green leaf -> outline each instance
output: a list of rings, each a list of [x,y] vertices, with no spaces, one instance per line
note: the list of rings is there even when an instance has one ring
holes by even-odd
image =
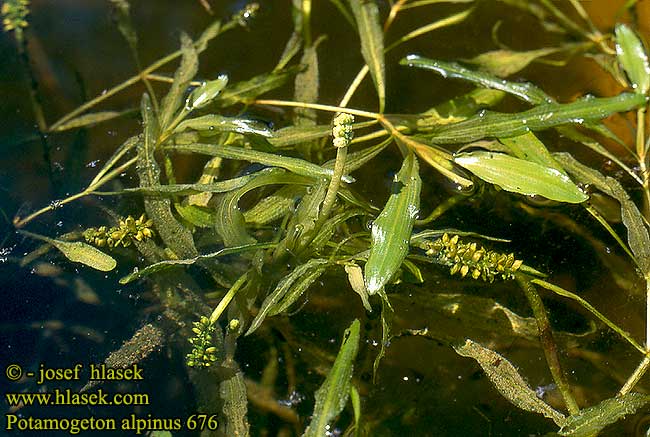
[[[185,120],[178,125],[173,131],[177,133],[190,129],[198,131],[223,132],[234,132],[242,134],[249,134],[260,135],[269,138],[272,134],[267,125],[259,121],[245,119],[233,117],[227,117],[214,114],[207,115]]]
[[[255,173],[222,181],[212,183],[202,184],[198,183],[194,184],[170,184],[160,185],[153,187],[147,187],[127,188],[122,191],[128,193],[132,192],[141,193],[148,195],[180,196],[189,195],[200,193],[221,193],[231,191],[239,188],[243,186],[255,177]]]
[[[617,24],[615,29],[616,45],[616,51],[619,62],[625,71],[633,87],[637,93],[645,95],[648,91],[650,87],[650,68],[646,51],[640,39],[629,27],[624,24]]]
[[[215,229],[222,238],[226,247],[243,245],[252,243],[254,240],[246,231],[244,217],[238,206],[239,201],[243,195],[254,189],[267,185],[288,184],[295,184],[306,185],[311,181],[305,178],[295,174],[289,173],[277,168],[271,168],[262,170],[256,173],[254,178],[244,186],[234,191],[222,195],[215,200],[217,204],[215,211],[215,215],[217,219],[215,223]]]
[[[296,199],[300,197],[304,194],[305,188],[293,185],[289,185],[279,189],[274,193],[262,199],[251,208],[244,212],[244,218],[246,222],[259,225],[267,224],[283,217],[291,211],[296,202]]]
[[[582,124],[588,121],[598,120],[615,113],[631,110],[645,104],[645,97],[638,94],[624,93],[614,97],[602,98],[584,98],[574,102],[565,104],[553,103],[543,104],[523,112],[511,114],[485,111],[476,116],[461,122],[443,125],[423,137],[436,144],[468,143],[482,139],[494,137],[503,138],[522,135],[528,132],[541,130],[560,125],[572,123]]]
[[[567,420],[562,413],[555,410],[538,397],[521,376],[513,365],[504,357],[498,353],[484,347],[470,339],[466,339],[465,343],[460,346],[454,346],[455,351],[462,356],[475,359],[483,369],[490,380],[504,397],[518,408],[543,415],[553,420],[558,426],[562,426]]]
[[[214,224],[215,218],[212,210],[207,208],[194,205],[185,205],[177,203],[174,203],[174,207],[178,214],[185,220],[194,226],[206,228],[211,228]]]
[[[500,142],[507,146],[514,156],[521,159],[539,164],[546,167],[556,170],[564,174],[566,174],[562,166],[558,164],[546,147],[531,131],[527,133],[516,137],[506,138],[499,138]]]
[[[56,126],[53,130],[55,132],[59,132],[77,128],[92,126],[121,116],[133,112],[130,110],[121,112],[117,111],[105,111],[86,114],[82,115],[64,123]]]
[[[286,169],[296,174],[312,178],[330,178],[333,173],[333,169],[328,169],[301,159],[295,158],[238,147],[222,145],[194,143],[196,144],[187,144],[169,145],[165,149],[180,152],[184,152],[197,153],[220,157],[228,159],[243,160]],[[347,182],[353,181],[348,177],[343,179]]]
[[[137,35],[131,19],[130,10],[130,3],[126,0],[111,0],[111,2],[115,8],[118,28],[120,32],[129,45],[133,53],[137,55]]]
[[[335,361],[324,382],[315,394],[316,401],[311,421],[303,436],[308,437],[321,437],[329,431],[330,424],[344,408],[349,396],[353,371],[353,364],[356,358],[360,334],[360,322],[356,319],[345,332],[343,341]]]
[[[175,74],[173,83],[167,95],[163,98],[161,108],[159,119],[159,124],[163,131],[169,126],[183,102],[183,96],[191,81],[197,73],[198,67],[198,54],[191,39],[184,33],[181,36],[181,48],[182,56],[180,65]]]
[[[152,274],[167,270],[175,267],[192,265],[200,261],[212,259],[224,256],[242,253],[248,251],[252,251],[274,247],[276,243],[260,243],[234,247],[226,248],[210,253],[186,259],[165,260],[150,265],[142,269],[136,269],[131,273],[120,279],[120,284],[127,284],[134,281],[148,276]]]
[[[473,12],[474,8],[470,8],[466,10],[432,22],[426,25],[413,30],[392,43],[386,48],[385,52],[389,51],[401,44],[420,36],[438,29],[457,24],[463,21]],[[413,2],[405,5],[406,6],[412,6]],[[404,5],[401,10],[407,9]]]
[[[201,109],[209,104],[218,96],[228,83],[228,75],[219,75],[217,79],[212,81],[204,82],[198,87],[191,92],[186,100],[186,107],[188,110]]]
[[[469,63],[478,65],[481,70],[499,77],[507,77],[520,71],[527,67],[530,63],[539,58],[565,50],[562,48],[544,48],[535,50],[521,52],[502,49],[483,53],[467,61]]]
[[[429,59],[415,55],[410,55],[401,60],[399,64],[435,71],[445,78],[456,78],[465,80],[485,88],[489,88],[503,91],[513,95],[529,103],[536,104],[551,102],[552,100],[546,93],[534,85],[529,83],[520,83],[505,81],[498,77],[486,73],[473,71],[455,63],[450,63],[442,61]]]
[[[115,259],[94,247],[82,242],[71,242],[53,239],[26,231],[19,231],[22,233],[33,238],[43,241],[51,245],[57,249],[67,258],[71,261],[81,263],[99,271],[109,271],[114,269],[117,264]]]
[[[290,78],[300,71],[300,66],[293,66],[256,76],[246,81],[236,83],[225,88],[215,102],[217,106],[222,107],[230,106],[239,103],[249,104],[260,95],[277,88],[288,82]]]
[[[324,273],[329,264],[328,260],[324,259],[312,258],[307,262],[298,266],[278,283],[274,290],[266,297],[246,334],[250,335],[259,327],[266,317],[274,316],[285,311]]]
[[[356,21],[357,27],[361,42],[361,53],[368,67],[376,89],[379,99],[379,112],[383,113],[385,105],[385,73],[383,32],[380,24],[378,7],[373,0],[349,0],[350,5]]]
[[[303,143],[318,139],[324,138],[332,134],[332,127],[330,123],[326,125],[313,125],[291,126],[274,131],[269,141],[274,147],[281,148]],[[353,123],[352,129],[361,129],[376,124],[375,121]]]
[[[567,176],[555,169],[507,155],[492,152],[476,151],[476,152],[458,154],[454,159],[456,163],[470,171],[480,178],[488,182],[499,186],[504,190],[525,195],[540,195],[552,200],[571,203],[580,203],[587,200],[588,196],[579,189]]]
[[[629,414],[633,414],[639,409],[645,406],[650,400],[650,396],[638,393],[629,393],[625,395],[607,399],[594,406],[581,410],[579,414],[567,418],[564,426],[560,429],[559,434],[563,436],[578,437],[588,437],[596,435],[604,428]]]
[[[401,168],[395,177],[391,194],[384,208],[372,225],[372,239],[369,257],[364,270],[364,277],[368,293],[372,295],[380,291],[400,267],[408,252],[411,233],[419,209],[420,199],[421,180],[418,173],[419,166],[416,157],[411,153],[405,158]]]
[[[171,203],[169,199],[163,199],[145,198],[144,204],[147,215],[153,219],[157,231],[166,246],[170,249],[179,257],[187,258],[196,256],[198,252],[195,248],[192,233],[178,222],[171,211]],[[144,127],[144,141],[137,143],[137,166],[141,188],[155,188],[160,186],[160,171],[154,155],[158,136],[159,127],[148,96],[144,93],[141,104]]]

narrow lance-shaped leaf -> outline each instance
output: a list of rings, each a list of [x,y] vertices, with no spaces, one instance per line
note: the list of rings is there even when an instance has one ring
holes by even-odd
[[[449,77],[461,79],[471,82],[482,87],[500,90],[516,96],[525,101],[534,104],[539,104],[553,101],[550,97],[539,88],[529,83],[519,83],[506,81],[496,76],[486,73],[473,71],[458,64],[430,59],[415,55],[410,55],[401,60],[399,64],[435,71],[445,78]]]
[[[234,132],[242,134],[251,134],[260,135],[269,138],[272,134],[267,125],[259,121],[233,117],[227,117],[214,114],[206,115],[186,120],[180,123],[174,130],[174,132],[181,132],[189,129],[199,131],[208,131],[212,133],[225,132]]]
[[[417,160],[411,152],[405,159],[400,170],[396,176],[393,185],[393,191],[384,208],[372,226],[372,239],[370,253],[364,271],[364,277],[368,294],[373,295],[383,288],[400,267],[408,252],[410,235],[419,209],[421,182],[418,172],[419,168]]]
[[[254,77],[246,81],[236,83],[231,86],[226,87],[215,101],[216,105],[222,107],[228,106],[239,103],[249,104],[256,98],[265,93],[283,85],[295,74],[300,70],[300,66],[293,66]]]
[[[615,97],[599,98],[586,98],[570,103],[563,104],[555,103],[543,104],[523,112],[511,114],[485,111],[476,116],[461,122],[443,125],[424,137],[436,144],[468,143],[485,138],[497,137],[502,138],[522,135],[528,132],[541,130],[565,124],[575,123],[582,124],[589,121],[600,120],[614,113],[628,111],[645,104],[645,97],[639,94],[623,93]]]
[[[322,275],[328,265],[328,261],[324,259],[312,259],[304,264],[298,266],[290,273],[281,280],[271,294],[268,295],[262,304],[259,311],[246,334],[249,335],[255,331],[266,318],[280,313],[284,311],[292,304],[308,289],[310,285]]]
[[[467,62],[478,65],[481,70],[500,77],[507,77],[516,73],[522,70],[535,60],[542,57],[565,50],[565,48],[551,48],[553,47],[521,52],[502,49],[483,53],[467,61]]]
[[[542,400],[538,398],[535,392],[531,389],[511,363],[503,356],[467,338],[463,345],[454,347],[455,351],[462,356],[475,359],[483,369],[490,380],[501,394],[513,404],[523,410],[541,414],[553,420],[557,425],[562,426],[566,420],[565,416],[552,408]]]
[[[562,166],[558,164],[546,147],[531,131],[520,136],[507,138],[499,138],[500,142],[507,146],[510,151],[518,158],[539,164],[546,167],[554,169],[564,174],[566,174]]]
[[[78,117],[74,118],[67,122],[56,126],[53,130],[55,132],[59,132],[84,127],[92,126],[121,116],[133,112],[130,110],[121,112],[117,111],[104,111],[85,114]]]
[[[533,162],[527,161],[507,155],[492,152],[476,151],[476,152],[458,154],[454,159],[456,163],[470,171],[480,178],[488,182],[499,186],[504,190],[526,195],[540,195],[552,200],[571,203],[580,203],[588,199],[587,195],[580,190],[568,177],[559,171]]]
[[[182,57],[180,65],[175,74],[173,83],[168,93],[164,98],[162,102],[159,124],[163,131],[168,127],[177,111],[181,106],[183,95],[189,84],[196,74],[198,67],[198,54],[191,39],[185,34],[181,34],[181,45]]]
[[[164,242],[177,256],[188,258],[198,255],[194,242],[191,232],[177,221],[171,211],[171,203],[169,199],[160,199],[146,198],[144,202],[147,215],[153,219],[156,229]],[[155,151],[159,126],[151,105],[148,95],[144,93],[141,106],[144,125],[144,140],[137,144],[137,154],[138,160],[137,164],[140,186],[144,188],[154,188],[160,186],[160,171],[154,155]]]
[[[180,152],[184,152],[197,153],[220,157],[228,159],[243,160],[286,169],[299,175],[315,178],[330,178],[334,170],[319,166],[308,161],[296,158],[290,157],[232,146],[196,143],[194,144],[184,144],[172,145],[165,147],[169,150]],[[348,183],[355,180],[347,176],[342,179]]]
[[[632,85],[636,92],[645,95],[650,87],[650,68],[646,51],[640,39],[630,28],[623,24],[618,24],[615,29],[616,43],[616,51],[619,62],[625,71]]]
[[[581,410],[579,414],[567,418],[566,423],[560,430],[559,434],[563,436],[578,437],[588,437],[597,435],[603,428],[625,417],[626,415],[633,414],[639,409],[645,406],[650,400],[650,396],[638,393],[629,393],[625,395],[607,399],[594,406]]]
[[[361,51],[364,59],[369,68],[370,73],[376,88],[379,99],[380,112],[384,112],[385,102],[385,75],[383,34],[379,19],[378,7],[373,0],[349,0],[350,5],[356,21],[361,43]]]
[[[333,366],[330,370],[326,379],[315,395],[316,401],[311,422],[303,436],[308,437],[320,437],[327,434],[330,424],[344,408],[349,396],[353,371],[353,364],[356,358],[360,334],[360,322],[356,319],[345,332],[342,344]]]
[[[71,242],[53,239],[43,236],[24,231],[21,231],[21,233],[50,244],[60,251],[63,255],[71,261],[81,263],[97,270],[102,271],[109,271],[114,269],[117,264],[115,259],[94,247],[82,242]]]

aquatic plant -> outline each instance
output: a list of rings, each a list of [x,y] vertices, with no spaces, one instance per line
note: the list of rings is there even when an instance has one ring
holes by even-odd
[[[114,1],[119,28],[128,43],[139,70],[135,76],[95,97],[41,130],[49,134],[85,128],[125,116],[128,111],[92,110],[126,88],[141,82],[145,91],[139,103],[143,131],[125,140],[82,191],[13,220],[19,230],[53,210],[87,196],[137,196],[146,213],[53,238],[20,231],[58,249],[71,260],[105,271],[130,262],[124,251],[137,251],[142,260],[119,283],[150,287],[161,310],[155,344],[169,343],[174,353],[183,357],[201,411],[219,410],[225,435],[249,434],[247,394],[255,408],[279,415],[296,434],[327,435],[337,423],[349,435],[375,435],[387,426],[380,417],[361,415],[370,391],[364,381],[371,363],[375,381],[390,346],[411,336],[432,339],[477,362],[497,390],[517,408],[550,418],[560,436],[588,436],[645,407],[650,400],[640,382],[650,366],[650,180],[646,126],[650,72],[645,45],[629,25],[618,24],[610,34],[599,31],[578,2],[567,2],[567,11],[548,1],[504,1],[558,35],[558,45],[520,52],[506,48],[485,52],[461,64],[409,54],[399,64],[441,75],[446,81],[464,81],[473,87],[469,92],[416,114],[389,114],[391,90],[400,88],[386,75],[387,54],[437,30],[463,23],[481,6],[462,0],[459,11],[419,27],[386,45],[388,31],[406,10],[436,7],[435,0],[396,0],[383,12],[375,1],[332,1],[343,19],[356,29],[363,64],[337,105],[319,103],[322,36],[313,35],[312,1],[293,1],[293,33],[274,69],[241,82],[212,72],[213,80],[199,81],[199,56],[215,38],[248,24],[261,5],[251,4],[227,21],[216,20],[196,40],[182,33],[180,49],[144,68],[139,62],[137,33],[131,22],[128,1]],[[438,224],[442,216],[472,205],[486,221],[495,198],[510,212],[551,221],[567,235],[585,240],[587,245],[618,244],[645,285],[647,308],[645,345],[585,298],[556,284],[536,263],[536,252],[503,249],[509,241],[489,236],[488,225],[465,229],[461,219],[453,230]],[[255,382],[240,366],[235,351],[247,336],[260,336],[274,352],[285,342],[287,385],[295,389],[296,369],[291,352],[306,347],[314,357],[303,364],[324,377],[314,396],[311,420],[265,404],[254,396]],[[586,351],[595,368],[601,363],[582,338],[610,331],[620,337],[621,344],[636,350],[638,366],[615,391],[596,403],[575,394],[576,377],[568,377],[565,354],[569,348]],[[535,84],[508,79],[534,62],[561,64],[576,56],[591,57],[627,90],[610,97],[585,96],[561,103]],[[327,345],[298,339],[290,317],[301,310],[321,279],[349,281],[344,300],[358,304],[354,315],[332,312],[327,323],[340,328],[341,346],[336,356],[326,354]],[[536,339],[559,398],[554,403],[539,396],[495,343],[474,341],[498,310],[508,318],[490,338]],[[586,333],[565,332],[553,326],[538,288],[551,292],[552,302],[569,301],[576,315],[589,314],[595,328]],[[534,317],[523,317],[491,298],[473,296],[469,287],[500,287],[505,280],[517,284]],[[373,166],[394,171],[389,194],[380,186],[358,191],[353,175]],[[434,327],[406,328],[405,299],[423,310],[432,307]],[[602,121],[621,113],[635,117],[633,145],[621,138]],[[368,75],[376,96],[375,111],[350,105]],[[178,155],[188,155],[203,168],[193,182],[180,182]],[[444,199],[426,198],[427,184],[444,180],[456,188]],[[607,236],[595,237],[571,217],[584,212]],[[468,288],[455,295],[416,285],[442,282]],[[546,130],[572,141],[572,148],[546,147]],[[293,81],[293,95],[288,100],[261,98],[267,92],[281,90]],[[620,221],[605,214],[599,203],[605,198],[618,203]],[[576,145],[586,146],[594,159],[588,166],[574,158]],[[126,172],[136,173],[140,183],[123,188],[114,183]],[[606,160],[624,176],[615,177],[597,170],[599,160]],[[446,330],[443,318],[467,320],[458,333]],[[279,385],[275,359],[268,362],[269,386]],[[173,77],[158,73],[159,68],[181,59]],[[273,126],[260,120],[268,107],[278,112]],[[376,352],[365,341],[378,333],[382,337]],[[286,341],[267,340],[276,329]],[[627,154],[622,157],[609,148],[622,145]],[[162,84],[170,84],[163,98],[156,95]],[[390,158],[379,164],[383,156],[401,157],[396,166]],[[435,208],[427,218],[420,213],[426,206]],[[336,422],[349,404],[351,414]],[[383,198],[380,209],[369,199]],[[88,244],[113,251],[111,256]]]

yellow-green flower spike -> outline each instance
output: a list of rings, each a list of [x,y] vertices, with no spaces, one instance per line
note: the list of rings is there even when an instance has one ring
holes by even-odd
[[[118,226],[109,228],[102,226],[98,228],[89,228],[83,232],[84,239],[89,243],[99,247],[107,246],[111,248],[122,246],[127,248],[135,241],[139,242],[154,237],[153,224],[153,220],[147,218],[143,213],[137,220],[130,216],[119,220]]]
[[[217,348],[212,345],[212,337],[216,329],[216,325],[203,315],[198,322],[194,322],[192,332],[196,335],[188,340],[193,347],[190,353],[186,357],[186,365],[189,367],[208,367],[217,361]]]
[[[449,266],[451,275],[459,273],[461,277],[467,277],[468,275],[472,278],[492,282],[497,278],[508,280],[514,279],[514,274],[522,265],[524,261],[515,259],[514,253],[505,254],[487,250],[475,243],[465,243],[460,240],[458,234],[451,237],[446,232],[442,237],[434,241],[426,241],[420,245],[421,249],[425,250],[425,254],[434,259],[436,263]]]
[[[354,121],[354,116],[346,113],[339,113],[334,117],[332,133],[333,137],[333,145],[338,148],[347,147],[353,139],[353,132],[352,125]]]
[[[2,15],[3,23],[3,27],[6,32],[15,31],[18,33],[28,26],[27,17],[29,14],[29,0],[5,0],[0,11]]]

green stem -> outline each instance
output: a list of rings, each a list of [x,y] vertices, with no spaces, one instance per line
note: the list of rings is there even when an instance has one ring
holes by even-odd
[[[622,396],[628,394],[645,374],[650,366],[650,356],[646,355],[639,365],[637,367],[632,375],[628,379],[619,391],[618,396]]]
[[[212,324],[216,323],[229,304],[237,293],[242,287],[248,279],[248,272],[240,276],[240,277],[221,300],[217,306],[212,313],[209,319]]]
[[[553,338],[551,327],[542,301],[535,288],[530,281],[520,275],[517,275],[517,281],[524,292],[533,310],[534,315],[537,322],[540,340],[543,347],[549,369],[554,380],[564,400],[568,410],[571,415],[579,414],[579,408],[577,403],[571,392],[569,384],[563,371],[560,363],[556,344]]]

